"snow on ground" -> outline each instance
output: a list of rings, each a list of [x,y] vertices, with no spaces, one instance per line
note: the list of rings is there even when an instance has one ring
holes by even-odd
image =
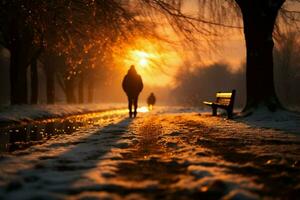
[[[300,113],[287,111],[285,110],[279,110],[276,112],[271,112],[266,109],[261,108],[261,109],[256,110],[253,114],[245,118],[241,118],[237,120],[248,124],[253,127],[258,127],[275,129],[280,130],[287,132],[299,134],[300,136]]]
[[[136,119],[128,119],[126,111],[112,112],[110,117],[105,117],[95,120],[94,125],[78,131],[70,135],[60,135],[41,145],[37,145],[24,150],[2,155],[0,161],[0,199],[149,199],[255,199],[268,198],[293,199],[300,195],[300,136],[272,129],[253,127],[246,123],[241,121],[228,120],[224,118],[191,112],[186,109],[169,109],[164,108],[152,113],[140,113]]]
[[[124,108],[127,106],[124,104],[73,104],[75,105],[69,104],[58,104],[54,105],[24,105],[4,106],[0,107],[0,123],[20,122],[25,121],[31,121],[37,119],[63,117],[76,114],[80,114],[84,113],[101,111],[114,109],[119,108]]]

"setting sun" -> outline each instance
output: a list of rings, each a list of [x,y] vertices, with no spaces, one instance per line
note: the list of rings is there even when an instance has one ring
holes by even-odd
[[[150,54],[143,51],[134,50],[133,52],[132,50],[132,57],[137,61],[138,65],[138,67],[140,67],[144,68],[149,66],[149,61],[148,59],[150,58]]]
[[[168,46],[162,46],[157,40],[153,39],[153,40],[142,38],[136,38],[132,43],[125,45],[121,48],[115,51],[114,57],[115,63],[125,70],[128,70],[128,66],[135,65],[137,72],[142,76],[144,84],[151,85],[161,85],[159,86],[170,84],[172,80],[172,74],[175,73],[178,66],[181,66],[181,59],[180,55],[171,48]]]
[[[139,62],[139,65],[142,67],[146,67],[148,64],[148,60],[145,58],[141,58]]]

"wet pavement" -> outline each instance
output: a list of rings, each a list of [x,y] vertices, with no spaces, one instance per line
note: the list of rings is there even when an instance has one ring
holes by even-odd
[[[135,119],[128,119],[126,111],[114,112],[106,114],[101,113],[90,117],[82,117],[70,124],[70,119],[64,119],[66,124],[59,130],[65,130],[40,144],[34,145],[23,150],[16,150],[10,153],[5,153],[0,163],[0,199],[170,199],[272,199],[297,199],[300,195],[300,136],[276,130],[253,127],[245,123],[207,115],[200,115],[196,113],[151,113],[141,114]],[[37,129],[41,132],[47,132],[45,130]],[[68,134],[67,129],[73,130]]]
[[[67,134],[69,135],[81,129],[85,129],[93,126],[97,126],[102,121],[108,119],[112,114],[118,113],[124,116],[126,112],[123,108],[122,110],[100,112],[70,116],[63,118],[56,118],[44,120],[39,120],[23,124],[17,125],[16,124],[8,125],[4,127],[0,127],[0,153],[9,152],[25,149],[31,146],[45,143],[49,139],[57,137],[58,135]]]

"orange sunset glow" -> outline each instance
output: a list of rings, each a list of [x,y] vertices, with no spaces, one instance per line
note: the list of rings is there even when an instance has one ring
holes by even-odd
[[[134,50],[130,52],[131,55],[133,60],[131,60],[135,63],[137,63],[137,67],[142,68],[140,69],[146,68],[150,66],[150,61],[151,57],[155,57],[150,53],[149,53],[142,51],[136,50]]]
[[[243,199],[297,199],[300,193],[300,0],[52,0],[1,0],[0,5],[0,200],[16,200],[43,199],[63,200],[76,199],[150,200],[163,199],[169,200],[220,199],[226,200]]]
[[[114,59],[116,63],[121,69],[126,71],[130,65],[135,65],[137,71],[143,78],[144,83],[149,85],[160,86],[164,86],[170,84],[172,81],[173,76],[178,68],[182,62],[182,58],[180,54],[176,51],[171,48],[171,45],[167,45],[163,46],[157,41],[154,39],[137,38],[133,43],[128,44],[124,44],[125,48],[120,49],[114,53]]]

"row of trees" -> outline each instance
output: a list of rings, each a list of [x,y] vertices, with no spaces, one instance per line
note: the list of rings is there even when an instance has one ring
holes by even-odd
[[[205,106],[201,103],[208,100],[215,101],[215,91],[228,91],[235,88],[238,91],[235,106],[241,108],[245,105],[246,95],[245,84],[246,80],[245,71],[246,67],[244,64],[237,70],[233,70],[233,68],[227,64],[217,63],[207,66],[189,67],[179,70],[176,77],[176,86],[171,93],[177,103],[195,106]],[[274,79],[276,91],[280,100],[285,107],[299,110],[300,104],[300,91],[299,87],[300,83],[300,48],[299,33],[294,32],[290,32],[280,36],[277,40],[274,51]]]
[[[295,32],[291,32],[281,36],[279,41],[277,42],[276,47],[274,51],[274,64],[275,84],[279,97],[281,101],[285,107],[291,107],[291,108],[295,107],[299,109],[300,105],[300,87],[299,89],[300,81],[300,40],[299,33]]]
[[[203,34],[211,35],[212,27],[234,28],[238,28],[242,21],[246,48],[246,104],[243,111],[247,114],[252,112],[259,107],[267,107],[269,110],[274,111],[283,107],[278,98],[274,84],[274,68],[273,57],[274,41],[273,37],[275,30],[280,31],[291,29],[298,30],[299,15],[298,11],[300,0],[253,0],[249,1],[243,0],[198,0],[199,11],[198,16],[194,18],[189,16],[185,16],[181,11],[175,8],[171,12],[169,5],[166,3],[171,1],[157,1],[146,1],[149,2],[160,2],[159,6],[166,12],[175,18],[181,17],[185,20],[192,23],[196,21],[197,25],[201,25]],[[172,0],[180,7],[184,1],[178,0]],[[174,24],[178,26],[178,21]]]
[[[236,89],[238,93],[237,94],[235,102],[235,106],[240,108],[245,105],[245,72],[243,68],[238,71],[233,71],[229,65],[221,63],[216,63],[206,66],[199,66],[195,68],[191,69],[183,69],[178,72],[176,78],[177,86],[172,90],[172,94],[176,103],[192,106],[199,107],[204,107],[203,101],[215,101],[215,95],[216,91],[229,91],[232,89]]]
[[[10,70],[11,104],[24,104],[28,103],[28,95],[27,72],[30,68],[31,82],[31,103],[37,103],[38,91],[38,81],[37,64],[41,63],[45,71],[47,86],[47,99],[48,103],[54,103],[55,96],[55,79],[61,85],[66,94],[67,102],[74,103],[74,84],[78,81],[79,98],[79,102],[83,102],[82,91],[82,86],[85,78],[88,74],[92,74],[95,67],[102,68],[110,57],[112,46],[117,43],[125,37],[124,33],[131,29],[136,29],[133,25],[135,21],[131,15],[125,11],[121,4],[116,1],[61,0],[53,1],[14,0],[8,1],[2,0],[0,3],[0,44],[10,51]],[[93,83],[91,78],[88,84],[91,91],[93,90]],[[89,93],[89,101],[92,101],[92,92]],[[130,35],[126,33],[127,38]]]
[[[191,16],[184,13],[183,4],[189,2],[184,0],[141,0],[131,1],[114,0],[110,1],[102,0],[61,0],[47,1],[19,0],[1,0],[0,8],[1,42],[10,52],[11,58],[10,67],[11,89],[11,104],[27,103],[27,84],[25,75],[29,65],[31,65],[33,85],[36,81],[35,74],[36,61],[43,55],[47,56],[53,54],[61,59],[68,69],[66,73],[65,79],[71,81],[73,76],[80,73],[84,67],[88,66],[82,63],[94,63],[87,67],[95,65],[95,56],[103,60],[113,45],[119,42],[137,29],[144,29],[145,17],[149,17],[145,24],[149,24],[149,18],[153,12],[162,14],[175,30],[190,41],[198,39],[199,34],[208,41],[219,27],[228,28],[239,28],[242,20],[247,52],[246,66],[246,76],[247,102],[244,111],[248,112],[260,106],[266,106],[272,111],[282,107],[275,92],[273,76],[273,35],[276,22],[284,21],[288,26],[293,22],[297,26],[299,12],[295,10],[289,10],[289,8],[297,8],[298,0],[254,0],[250,1],[242,0],[198,0],[198,16]],[[197,36],[190,34],[196,31]],[[136,6],[132,11],[132,4]],[[36,87],[32,86],[33,92]],[[282,17],[279,21],[278,15]],[[50,90],[49,95],[53,93]]]

